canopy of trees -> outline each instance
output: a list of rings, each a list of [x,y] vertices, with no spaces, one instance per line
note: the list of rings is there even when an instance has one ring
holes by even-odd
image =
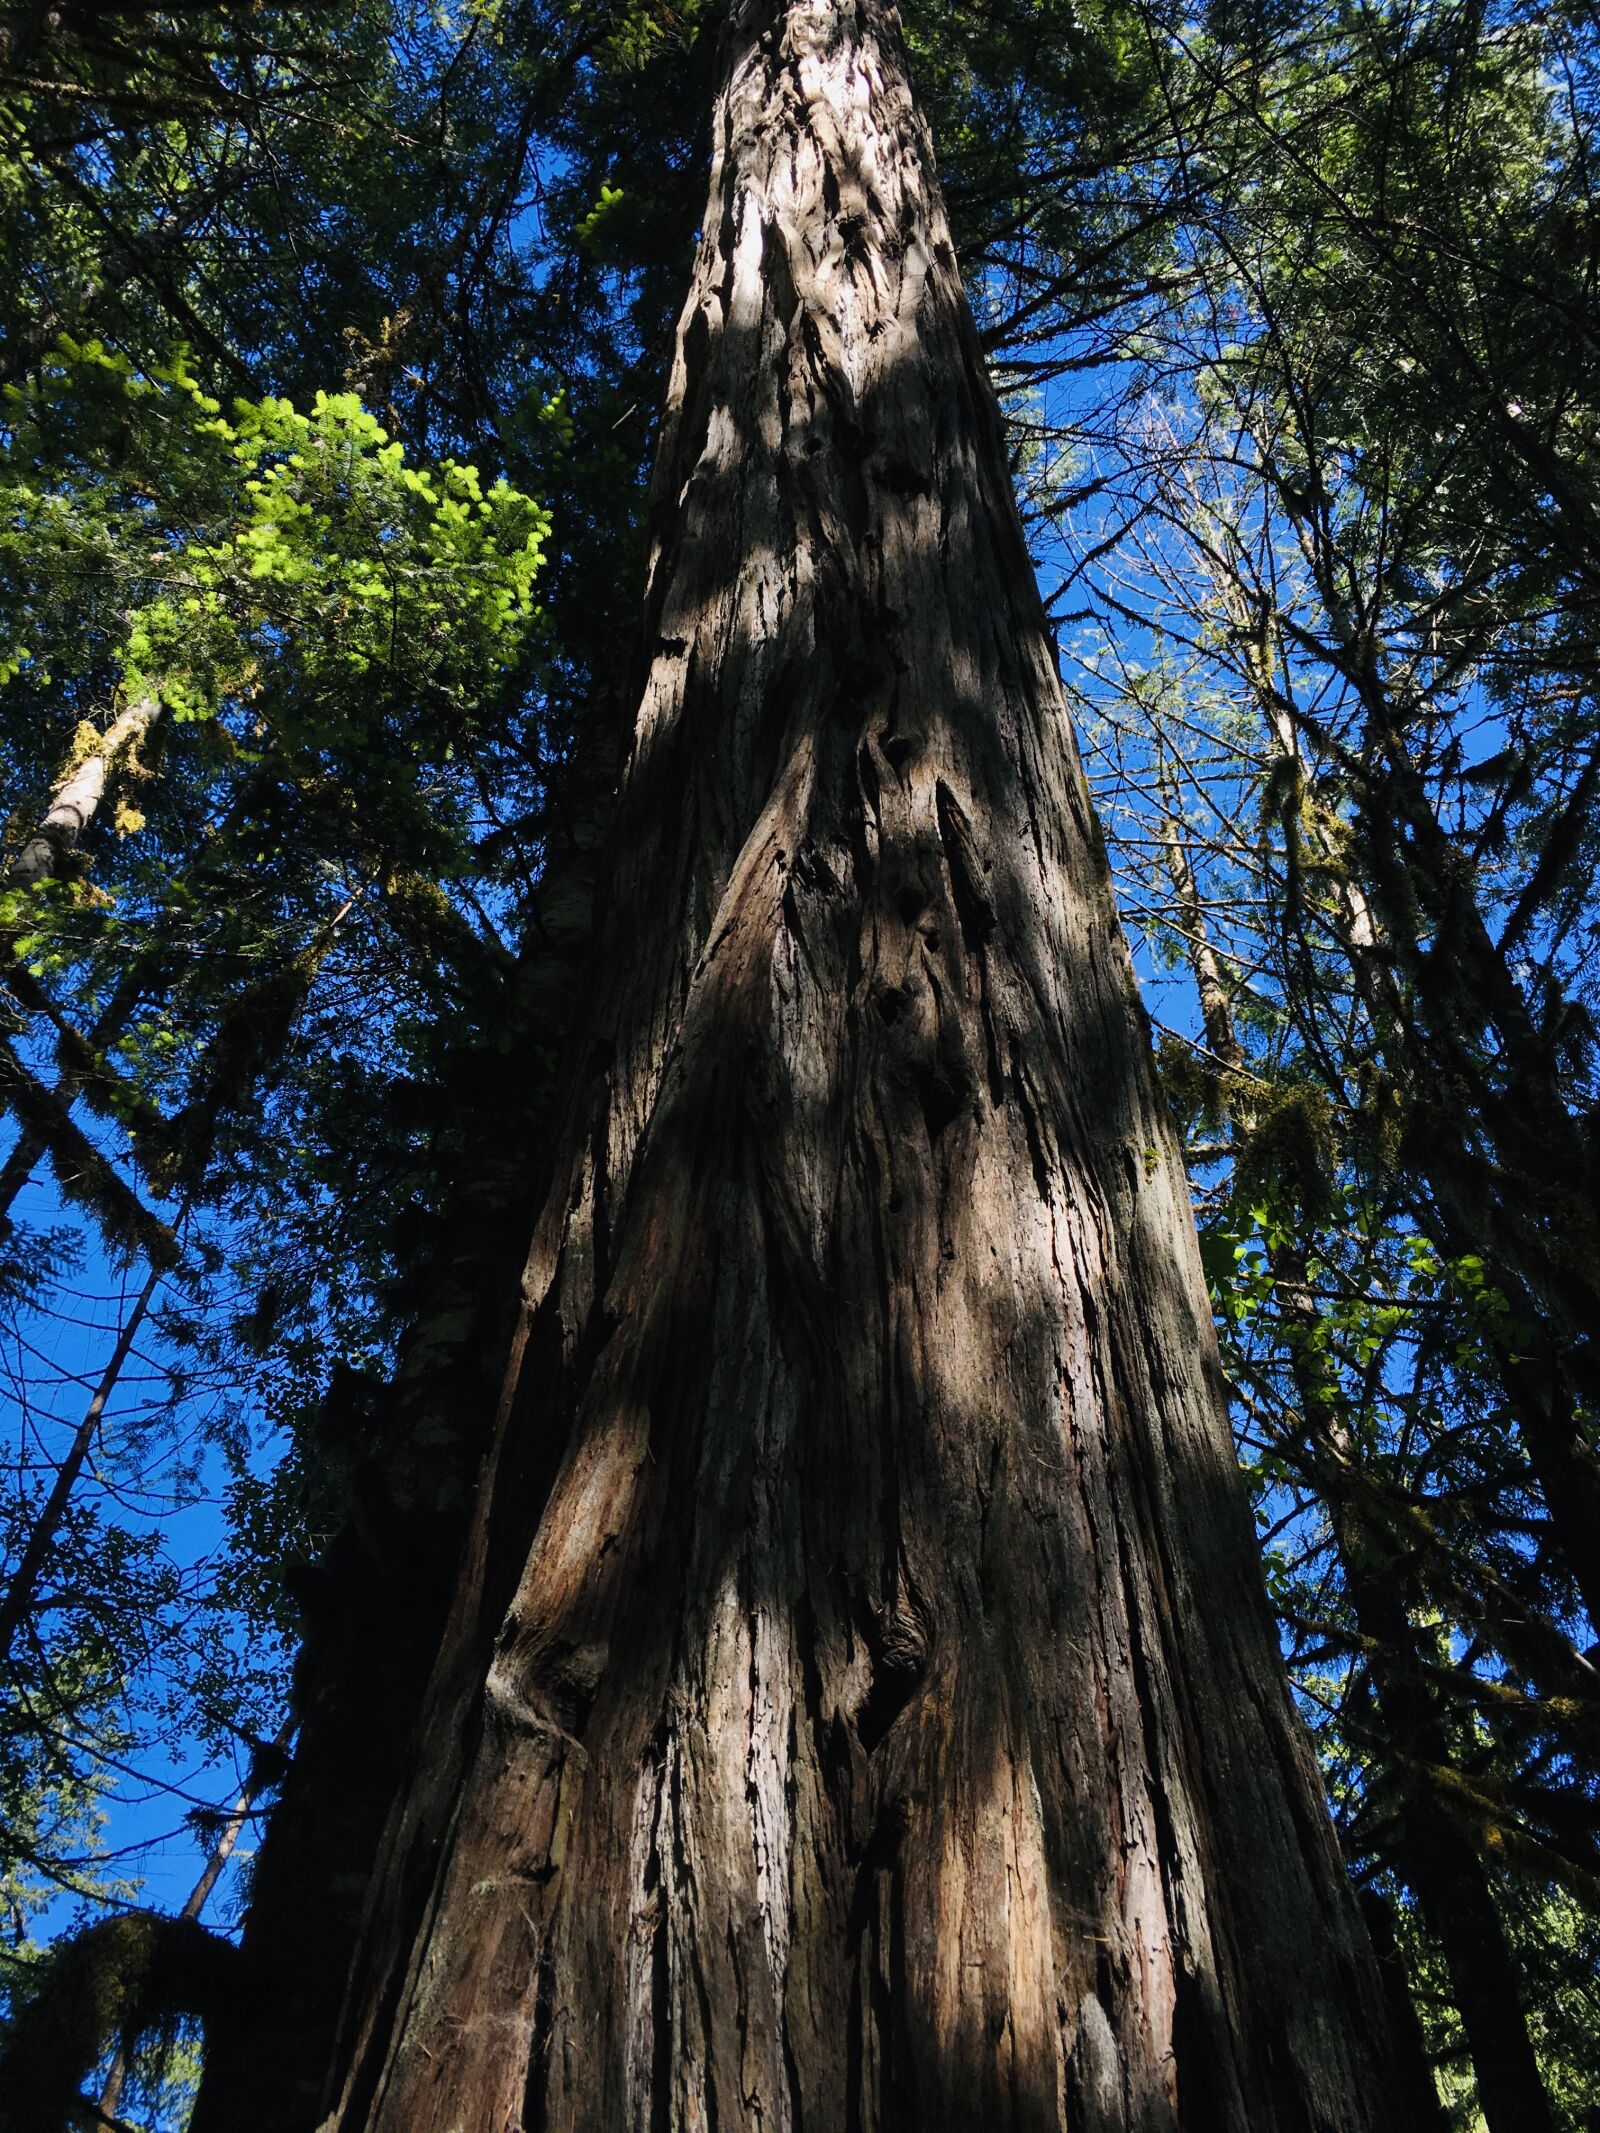
[[[149,8],[63,0],[0,9],[0,1105],[0,1364],[11,1414],[0,1515],[0,2112],[6,2126],[249,2127],[240,2085],[271,1989],[282,2097],[320,2093],[381,1835],[419,1723],[518,1324],[519,1281],[561,1137],[559,1060],[625,949],[593,921],[601,854],[644,676],[651,467],[710,165],[718,0],[382,0]],[[1184,1147],[1229,1395],[1280,1641],[1387,1990],[1408,2110],[1436,2128],[1594,2133],[1600,2048],[1600,19],[1584,4],[1238,0],[903,0],[905,44],[1153,1034],[1160,1088]],[[143,1886],[155,1834],[182,1830],[196,1888]]]

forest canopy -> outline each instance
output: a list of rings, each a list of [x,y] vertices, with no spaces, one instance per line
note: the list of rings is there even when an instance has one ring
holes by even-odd
[[[0,2121],[20,2129],[187,2126],[210,2045],[239,2034],[241,1921],[294,1972],[285,2060],[328,2053],[371,1864],[415,1727],[495,1428],[531,1235],[568,1129],[562,1063],[589,1025],[617,800],[647,670],[676,639],[643,597],[668,535],[656,462],[684,295],[703,250],[718,58],[730,9],[713,0],[377,0],[163,7],[44,0],[0,9],[0,1013],[0,1364],[9,1413],[0,1542]],[[1509,2133],[1600,2122],[1600,381],[1600,22],[1586,5],[903,0],[904,42],[1036,580],[1186,1169],[1233,1427],[1281,1650],[1373,1948],[1418,2125]],[[977,860],[950,870],[966,946],[1004,927]],[[945,1066],[918,1097],[933,1139],[970,1093]],[[904,1619],[883,1615],[878,1677],[914,1674]],[[927,469],[879,454],[880,484],[912,505]],[[541,1452],[508,1486],[548,1489]]]

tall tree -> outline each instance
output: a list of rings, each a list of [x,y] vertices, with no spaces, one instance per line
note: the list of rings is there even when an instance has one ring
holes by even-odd
[[[619,801],[596,1001],[574,1044],[554,1184],[537,1232],[502,1425],[410,1780],[379,1865],[329,2105],[340,2133],[457,2127],[890,2126],[1372,2128],[1394,2124],[1378,1984],[1285,1694],[1242,1511],[1181,1168],[1161,1101],[1009,485],[1004,442],[886,0],[737,0],[720,38],[711,195],[678,342],[655,478],[643,696]]]

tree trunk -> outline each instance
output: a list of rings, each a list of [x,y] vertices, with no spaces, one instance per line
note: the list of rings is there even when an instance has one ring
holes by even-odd
[[[124,970],[103,1011],[88,1032],[71,1042],[63,1036],[57,1048],[58,1075],[49,1092],[51,1115],[68,1119],[85,1084],[104,1075],[103,1052],[122,1032],[142,994],[145,958],[135,956]],[[10,1234],[12,1205],[30,1180],[49,1143],[49,1134],[24,1119],[19,1121],[17,1138],[0,1167],[0,1240]],[[114,1234],[118,1226],[116,1210],[107,1226]]]
[[[49,807],[26,842],[3,871],[6,886],[29,886],[58,875],[103,801],[109,777],[120,760],[136,752],[157,717],[159,707],[155,699],[143,695],[119,713],[93,747],[66,772],[54,792]]]
[[[952,2128],[1353,2133],[1394,2127],[1380,1989],[1279,1665],[1244,1514],[1187,1200],[1008,482],[1005,445],[884,0],[742,0],[725,30],[712,191],[674,367],[654,489],[646,685],[622,792],[595,1018],[576,1053],[556,1179],[530,1262],[522,1364],[415,1779],[378,1869],[327,2124],[343,2133]]]
[[[191,2133],[307,2133],[314,2124],[362,1917],[362,1898],[400,1777],[444,1620],[515,1307],[517,1269],[532,1218],[527,1183],[501,1162],[483,1161],[458,1191],[392,1386],[374,1386],[353,1371],[337,1373],[318,1414],[316,1457],[323,1471],[348,1470],[343,1517],[315,1561],[294,1581],[302,1636],[292,1689],[297,1745],[252,1870],[251,1899],[241,1946],[240,1985],[210,2026]]]
[[[315,2122],[362,1918],[362,1898],[406,1764],[433,1658],[452,1604],[454,1575],[493,1418],[518,1305],[518,1279],[541,1195],[537,1151],[549,1143],[551,1090],[517,1061],[517,1045],[549,1044],[570,1026],[590,956],[597,841],[615,791],[618,717],[593,717],[562,785],[564,827],[551,837],[528,944],[507,986],[499,1024],[510,1050],[478,1062],[469,1113],[458,1106],[451,1129],[462,1148],[447,1209],[425,1248],[408,1246],[413,1316],[391,1387],[371,1389],[353,1372],[337,1376],[321,1408],[315,1469],[347,1473],[344,1513],[316,1562],[297,1582],[302,1634],[293,1691],[297,1746],[254,1865],[241,1956],[241,1983],[210,2027],[191,2133],[308,2133]]]
[[[151,1268],[119,1333],[113,1350],[32,1527],[0,1604],[0,1672],[9,1665],[12,1646],[19,1629],[31,1614],[42,1575],[79,1478],[103,1422],[105,1408],[119,1380],[156,1293],[169,1268],[164,1263]]]
[[[1416,1770],[1456,1766],[1441,1712],[1420,1659],[1409,1611],[1407,1551],[1364,1509],[1357,1447],[1346,1424],[1341,1383],[1326,1351],[1302,1247],[1284,1239],[1269,1254],[1273,1289],[1298,1402],[1303,1442],[1289,1447],[1325,1507],[1343,1574],[1345,1594],[1361,1638],[1378,1705],[1403,1794],[1399,1870],[1418,1895],[1444,1955],[1467,2035],[1488,2133],[1548,2133],[1552,2121],[1521,2001],[1520,1982],[1483,1860],[1465,1832],[1417,1780]],[[1164,834],[1169,870],[1209,1051],[1230,1068],[1245,1060],[1188,853],[1175,826]],[[1398,1952],[1388,1921],[1383,1973],[1407,2115],[1419,2128],[1442,2123],[1436,2090],[1419,2054],[1414,2010],[1408,2025],[1395,2016]]]
[[[1385,1063],[1409,1102],[1401,1165],[1417,1184],[1414,1212],[1447,1258],[1483,1254],[1512,1311],[1511,1338],[1484,1330],[1561,1550],[1593,1628],[1600,1634],[1600,1460],[1589,1421],[1600,1398],[1600,1237],[1595,1227],[1595,1137],[1571,1112],[1559,1078],[1559,1046],[1536,1024],[1506,951],[1513,929],[1496,944],[1477,904],[1472,876],[1407,756],[1404,713],[1372,658],[1355,652],[1368,639],[1325,561],[1316,584],[1344,655],[1328,654],[1366,709],[1371,749],[1355,844],[1368,884],[1352,879],[1349,856],[1312,830],[1312,865],[1327,876],[1333,922]],[[1248,676],[1274,747],[1287,763],[1301,762],[1301,727],[1317,735],[1316,720],[1292,704],[1276,678],[1282,657],[1273,614],[1195,523],[1205,511],[1191,483],[1175,497],[1219,600],[1241,639]],[[1209,1033],[1217,994],[1191,956]],[[1181,924],[1189,927],[1194,895],[1174,871]],[[1271,445],[1256,437],[1264,464]]]
[[[253,1770],[239,1791],[212,1844],[199,1877],[177,1916],[184,1922],[198,1922],[237,1845],[255,1801],[257,1782]],[[130,2064],[127,2047],[119,2038],[95,2105],[101,2122],[116,2124]],[[273,1745],[276,1755],[287,1751],[295,1726],[292,1718],[284,1722]]]
[[[1399,1946],[1389,1902],[1375,1890],[1364,1891],[1361,1902],[1384,1985],[1400,2092],[1406,2096],[1410,2121],[1416,2133],[1451,2133],[1451,2121],[1439,2096],[1402,1951]]]
[[[1281,1311],[1309,1458],[1342,1565],[1345,1593],[1363,1647],[1384,1728],[1391,1776],[1403,1796],[1397,1865],[1417,1895],[1444,1957],[1467,2038],[1487,2133],[1552,2133],[1554,2123],[1522,2003],[1521,1983],[1485,1863],[1472,1840],[1419,1773],[1457,1767],[1437,1693],[1428,1680],[1411,1619],[1405,1544],[1387,1535],[1362,1506],[1357,1447],[1344,1423],[1339,1382],[1318,1343],[1318,1314],[1298,1249],[1285,1245],[1272,1254],[1273,1293]]]

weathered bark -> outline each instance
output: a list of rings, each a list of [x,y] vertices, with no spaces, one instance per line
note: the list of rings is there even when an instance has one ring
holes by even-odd
[[[1352,2133],[1394,2127],[1378,1981],[1282,1679],[1243,1511],[1187,1201],[1007,479],[1002,434],[961,290],[892,11],[880,0],[743,0],[726,28],[712,191],[660,441],[647,617],[651,662],[622,793],[596,1014],[576,1057],[556,1182],[533,1248],[521,1379],[433,1693],[424,1754],[378,1870],[327,2125],[349,2133],[720,2127]]]

